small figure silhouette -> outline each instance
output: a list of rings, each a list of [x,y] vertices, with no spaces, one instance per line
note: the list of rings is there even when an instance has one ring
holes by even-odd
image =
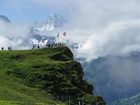
[[[13,49],[9,46],[8,49],[10,51]]]
[[[39,49],[40,47],[38,44],[37,48]]]
[[[2,52],[4,49],[4,47],[1,47]]]

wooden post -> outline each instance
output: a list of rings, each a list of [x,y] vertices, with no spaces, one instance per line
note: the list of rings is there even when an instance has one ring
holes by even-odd
[[[79,105],[81,105],[81,101],[79,101]]]
[[[70,96],[68,96],[68,105],[70,105]]]

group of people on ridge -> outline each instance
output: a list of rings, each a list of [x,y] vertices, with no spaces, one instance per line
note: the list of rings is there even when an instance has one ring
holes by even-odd
[[[60,43],[48,44],[48,43],[43,47],[48,48],[53,48],[60,47],[64,47],[66,45],[64,43]],[[33,44],[32,49],[39,48],[41,48],[41,45],[35,44]]]
[[[9,51],[12,50],[12,47],[9,46],[8,49]],[[2,52],[4,49],[4,47],[1,47]]]

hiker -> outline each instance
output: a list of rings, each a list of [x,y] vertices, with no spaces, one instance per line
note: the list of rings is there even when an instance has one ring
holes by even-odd
[[[40,47],[38,44],[37,48],[39,49]]]
[[[8,47],[8,50],[11,51],[13,49],[10,47]]]
[[[33,49],[37,46],[33,45],[32,49]]]
[[[48,43],[48,47],[51,47],[50,43],[49,45]]]
[[[4,47],[1,47],[2,52],[4,49]]]

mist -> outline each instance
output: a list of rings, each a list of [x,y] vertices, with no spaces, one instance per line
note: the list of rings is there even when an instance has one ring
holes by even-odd
[[[27,49],[31,47],[29,46],[31,46],[29,42],[30,40],[30,34],[29,36],[30,29],[30,25],[21,23],[16,23],[18,24],[12,23],[8,23],[1,21],[0,22],[0,47],[4,47],[4,48],[6,51],[8,47],[12,47],[14,50],[21,49]]]
[[[140,91],[140,80],[139,76],[140,72],[140,65],[139,67],[140,59],[140,53],[138,52],[132,52],[134,53],[124,55],[122,56],[111,56],[101,57],[97,59],[93,60],[85,67],[84,71],[86,75],[85,76],[85,77],[88,81],[94,85],[94,94],[103,96],[105,98],[106,102],[109,102],[121,99],[130,97],[134,95],[137,95]]]
[[[101,56],[114,55],[125,55],[131,52],[138,51],[140,51],[140,36],[139,23],[140,19],[136,19],[134,20],[119,21],[117,22],[111,23],[110,25],[99,32],[95,33],[88,38],[83,45],[78,51],[79,52],[78,54],[86,57],[89,62],[91,60],[97,58]],[[90,52],[87,52],[88,51]]]

